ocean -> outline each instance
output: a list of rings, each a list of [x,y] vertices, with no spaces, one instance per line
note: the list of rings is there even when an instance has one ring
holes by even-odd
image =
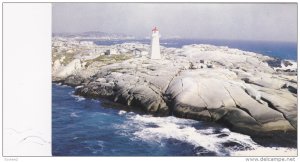
[[[297,141],[292,144],[283,145],[281,141],[262,142],[249,136],[233,132],[223,126],[213,123],[177,118],[172,116],[166,117],[154,117],[136,112],[120,110],[119,106],[103,99],[96,100],[88,99],[74,95],[74,88],[68,86],[52,83],[52,154],[55,156],[248,156],[252,155],[261,156],[281,156],[285,156],[297,153],[296,145]],[[162,40],[161,45],[168,47],[181,47],[188,44],[197,44],[201,43],[227,46],[240,49],[264,54],[282,59],[297,60],[297,44],[289,43],[285,44],[249,42],[247,43],[241,41],[237,43],[220,41],[206,42],[187,40]],[[123,43],[125,41],[113,41],[95,41],[96,44],[107,45]],[[141,43],[146,43],[150,40],[140,40]]]
[[[185,45],[196,44],[209,44],[219,46],[227,46],[230,48],[236,48],[241,50],[253,52],[274,57],[280,59],[285,59],[297,61],[297,43],[287,42],[278,42],[256,41],[251,41],[223,40],[212,40],[192,39],[161,39],[160,42],[161,45],[167,47],[171,47],[180,48]],[[138,40],[107,40],[103,41],[99,40],[94,40],[94,43],[98,45],[106,45],[119,44],[127,42],[138,42],[146,44],[150,44],[151,41],[147,39],[140,39]]]

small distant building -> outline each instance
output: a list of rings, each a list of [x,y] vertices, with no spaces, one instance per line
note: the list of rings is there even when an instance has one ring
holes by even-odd
[[[136,48],[133,50],[133,54],[137,57],[140,57],[148,55],[150,53],[146,50],[148,49],[142,48]]]
[[[136,57],[141,57],[141,52],[143,52],[139,49],[134,49],[134,52],[133,52]]]
[[[110,55],[110,50],[107,50],[103,53],[106,55]]]
[[[105,51],[105,55],[112,55],[119,54],[119,52],[115,49],[109,49]]]

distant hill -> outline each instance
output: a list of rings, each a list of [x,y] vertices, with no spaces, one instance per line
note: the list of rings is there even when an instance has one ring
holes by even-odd
[[[52,36],[55,37],[60,37],[75,38],[92,39],[133,39],[136,37],[129,35],[128,35],[121,33],[109,33],[97,31],[87,31],[89,32],[73,33],[53,33]]]

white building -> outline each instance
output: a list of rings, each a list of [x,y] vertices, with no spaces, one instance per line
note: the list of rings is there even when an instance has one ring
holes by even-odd
[[[160,48],[159,37],[160,37],[158,29],[155,27],[152,31],[152,36],[151,47],[151,51],[150,55],[151,54],[150,58],[153,59],[161,59]]]

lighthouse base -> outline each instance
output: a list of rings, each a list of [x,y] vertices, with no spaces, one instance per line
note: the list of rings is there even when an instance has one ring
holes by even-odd
[[[153,37],[155,38],[152,38],[151,54],[151,56],[150,54],[151,58],[152,59],[161,59],[160,48],[159,42],[159,38],[157,37]]]

